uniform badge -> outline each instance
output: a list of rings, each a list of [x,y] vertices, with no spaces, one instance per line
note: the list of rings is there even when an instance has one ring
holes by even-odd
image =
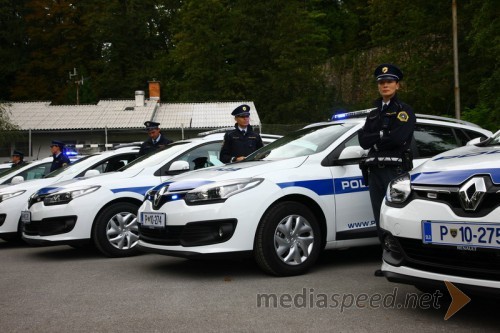
[[[406,111],[400,111],[397,115],[397,119],[402,122],[407,122],[409,118],[409,117]]]
[[[384,73],[384,74],[388,72],[388,67],[383,67],[382,69],[382,73]]]
[[[244,110],[242,111],[246,111],[246,107],[244,105],[242,109]]]

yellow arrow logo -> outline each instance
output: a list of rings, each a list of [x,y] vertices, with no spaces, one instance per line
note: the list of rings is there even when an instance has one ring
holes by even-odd
[[[451,303],[443,320],[447,320],[451,317],[472,300],[469,297],[450,282],[448,281],[444,281],[452,299]]]

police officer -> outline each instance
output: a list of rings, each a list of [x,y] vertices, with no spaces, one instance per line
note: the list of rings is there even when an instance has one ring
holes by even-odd
[[[53,156],[53,161],[51,165],[50,172],[64,167],[70,164],[70,160],[69,159],[64,153],[64,146],[65,146],[63,142],[55,140],[53,140],[50,146],[51,152]]]
[[[220,154],[220,160],[224,163],[236,162],[244,160],[246,156],[263,146],[262,140],[259,134],[254,131],[249,123],[250,111],[250,106],[243,104],[234,109],[231,114],[235,117],[236,124],[234,125],[235,129],[227,132],[224,137],[222,148]]]
[[[23,166],[27,164],[24,160],[24,156],[23,152],[16,150],[14,150],[12,156],[12,163],[11,168],[15,168]]]
[[[159,127],[160,123],[151,121],[147,121],[143,124],[146,126],[146,130],[148,134],[149,138],[141,144],[139,155],[144,155],[148,153],[158,149],[173,142],[167,138],[163,135],[162,135]]]
[[[411,107],[397,98],[397,91],[400,87],[399,81],[403,79],[403,74],[399,68],[392,64],[381,64],[375,70],[374,75],[377,81],[380,96],[375,103],[376,108],[369,113],[364,126],[359,132],[358,136],[361,147],[369,150],[367,157],[360,166],[366,176],[378,234],[382,242],[379,224],[380,211],[387,187],[390,181],[405,171],[412,170],[412,159],[409,151],[416,121],[415,115]]]

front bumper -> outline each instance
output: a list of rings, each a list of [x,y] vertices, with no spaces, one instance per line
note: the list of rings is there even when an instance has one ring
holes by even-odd
[[[255,199],[256,194],[266,193],[259,185],[259,191],[250,190],[231,197],[220,203],[197,205],[188,205],[182,200],[171,201],[166,203],[158,210],[153,209],[151,201],[146,200],[139,209],[138,214],[140,237],[138,244],[139,249],[146,251],[184,257],[193,256],[239,253],[253,251],[253,244],[258,224],[268,205],[272,200]],[[166,212],[166,228],[148,229],[142,224],[143,214],[150,212]],[[222,225],[222,237],[217,236]]]
[[[443,281],[448,281],[462,286],[463,288],[478,292],[485,288],[498,293],[500,289],[500,249],[471,248],[467,250],[465,246],[423,244],[422,239],[422,220],[464,222],[477,222],[490,223],[500,221],[500,209],[496,209],[486,216],[477,218],[465,218],[456,216],[448,206],[437,202],[414,200],[401,209],[389,207],[384,203],[381,210],[381,227],[384,231],[384,249],[382,270],[389,281],[420,285],[443,285]]]
[[[93,215],[101,205],[97,199],[93,198],[89,195],[84,197],[75,199],[67,204],[61,205],[46,206],[41,202],[33,204],[29,209],[31,216],[31,222],[23,224],[23,239],[31,244],[68,244],[74,241],[90,240],[91,236],[92,227],[95,216]]]
[[[421,287],[436,288],[443,289],[445,286],[444,281],[450,282],[458,288],[463,291],[490,296],[494,295],[495,296],[500,297],[500,282],[498,281],[467,278],[445,274],[439,274],[402,266],[399,267],[393,266],[383,261],[381,268],[383,275],[391,282],[408,284]]]

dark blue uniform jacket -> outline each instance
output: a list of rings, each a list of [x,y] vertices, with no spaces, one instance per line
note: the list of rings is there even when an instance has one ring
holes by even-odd
[[[259,134],[253,131],[252,127],[248,124],[245,135],[240,131],[237,124],[235,124],[235,129],[230,131],[225,134],[224,139],[223,145],[220,154],[220,160],[224,163],[228,163],[233,162],[233,159],[240,156],[246,156],[250,154],[259,148],[263,147],[263,143],[261,138]]]

